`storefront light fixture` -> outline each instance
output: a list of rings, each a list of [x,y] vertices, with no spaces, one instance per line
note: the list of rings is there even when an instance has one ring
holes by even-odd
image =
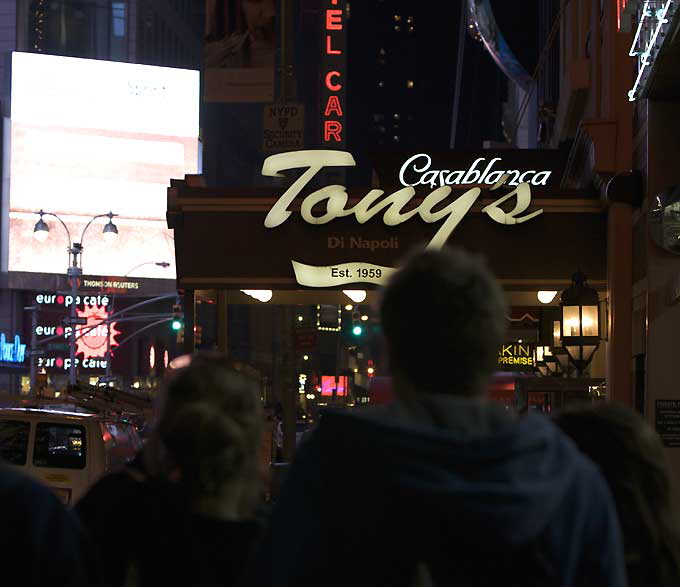
[[[343,293],[355,303],[358,304],[364,302],[367,296],[367,292],[364,290],[343,290]]]
[[[272,290],[241,290],[241,292],[261,302],[265,303],[269,302],[272,298],[273,294]]]
[[[579,272],[572,276],[572,285],[561,294],[561,318],[560,323],[561,345],[566,351],[580,376],[591,361],[600,341],[599,295],[596,290],[588,286],[586,277],[583,273]]]
[[[542,290],[537,292],[537,297],[540,303],[545,304],[550,304],[555,298],[558,292],[556,291],[552,291]]]

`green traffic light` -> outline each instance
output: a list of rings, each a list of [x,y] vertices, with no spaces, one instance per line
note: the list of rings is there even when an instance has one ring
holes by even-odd
[[[173,320],[172,324],[172,328],[174,331],[178,331],[181,330],[182,326],[183,326],[181,321],[179,320]]]
[[[361,326],[357,325],[353,327],[353,333],[355,336],[359,336],[362,334],[363,330]]]

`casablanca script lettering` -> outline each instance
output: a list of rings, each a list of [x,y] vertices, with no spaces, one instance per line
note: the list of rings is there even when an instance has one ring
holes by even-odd
[[[500,181],[503,176],[508,175],[507,185],[512,186],[517,186],[522,183],[530,183],[536,186],[546,186],[552,172],[546,171],[529,170],[522,172],[518,170],[502,170],[494,169],[494,165],[498,162],[502,162],[502,158],[498,157],[492,158],[484,168],[485,158],[477,158],[467,170],[431,170],[432,159],[429,155],[423,153],[412,156],[400,168],[399,179],[402,185],[413,187],[419,185],[427,185],[434,189],[436,186],[480,184],[494,185]],[[418,165],[422,159],[422,164]]]
[[[481,193],[480,188],[472,188],[438,210],[433,210],[446,200],[453,190],[450,186],[443,186],[435,189],[416,207],[405,212],[403,210],[416,194],[413,187],[403,188],[383,198],[384,190],[373,189],[353,207],[347,208],[348,196],[345,185],[329,185],[306,195],[301,204],[301,215],[304,221],[313,225],[324,225],[335,219],[353,215],[361,225],[383,212],[382,220],[388,226],[397,226],[417,216],[426,223],[443,222],[427,247],[438,250],[445,244],[455,229],[476,202]],[[284,177],[280,172],[284,170],[307,168],[295,182],[290,186],[269,211],[264,223],[266,228],[274,228],[283,224],[291,215],[290,206],[303,189],[322,168],[329,166],[353,166],[357,164],[349,152],[330,150],[311,150],[283,153],[270,156],[263,163],[262,176]],[[521,224],[541,214],[542,209],[521,216],[531,205],[531,191],[528,183],[521,183],[513,190],[481,210],[496,222],[505,225]],[[512,197],[516,199],[515,207],[508,213],[500,207]],[[313,214],[314,208],[322,202],[326,202],[324,214],[318,215]],[[490,187],[491,192],[502,186],[508,177],[504,175],[497,183]]]

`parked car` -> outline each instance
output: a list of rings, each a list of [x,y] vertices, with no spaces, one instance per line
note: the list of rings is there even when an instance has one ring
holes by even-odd
[[[123,465],[134,457],[141,445],[136,429],[127,421],[83,410],[74,406],[57,406],[25,407],[0,407],[0,460],[46,484],[68,505],[74,504],[101,475]]]

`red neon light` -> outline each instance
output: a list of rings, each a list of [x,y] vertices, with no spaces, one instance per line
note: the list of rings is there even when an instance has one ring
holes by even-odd
[[[326,53],[330,55],[340,55],[342,54],[342,50],[336,50],[332,49],[332,40],[330,35],[326,35]]]
[[[108,313],[103,306],[85,306],[84,310],[77,309],[78,317],[87,319],[87,325],[76,326],[77,344],[76,354],[83,354],[83,359],[89,359],[97,357],[105,357],[107,348],[107,333],[110,337],[110,346],[112,349],[118,345],[115,337],[121,333],[117,329],[117,322],[111,322],[109,333],[106,323],[100,323],[108,318]],[[85,334],[80,335],[85,330]]]
[[[337,77],[341,77],[341,73],[337,71],[331,71],[326,74],[325,80],[326,86],[329,91],[340,91],[342,88],[342,84],[332,82],[332,78]]]
[[[328,9],[326,12],[326,30],[342,30],[343,27],[342,22],[342,10],[336,9]]]
[[[343,112],[340,103],[339,98],[336,95],[330,96],[323,116],[327,117],[334,113],[341,118],[343,116]]]
[[[343,126],[339,121],[330,121],[326,120],[324,124],[324,141],[329,142],[331,137],[337,142],[342,142],[341,134]]]

